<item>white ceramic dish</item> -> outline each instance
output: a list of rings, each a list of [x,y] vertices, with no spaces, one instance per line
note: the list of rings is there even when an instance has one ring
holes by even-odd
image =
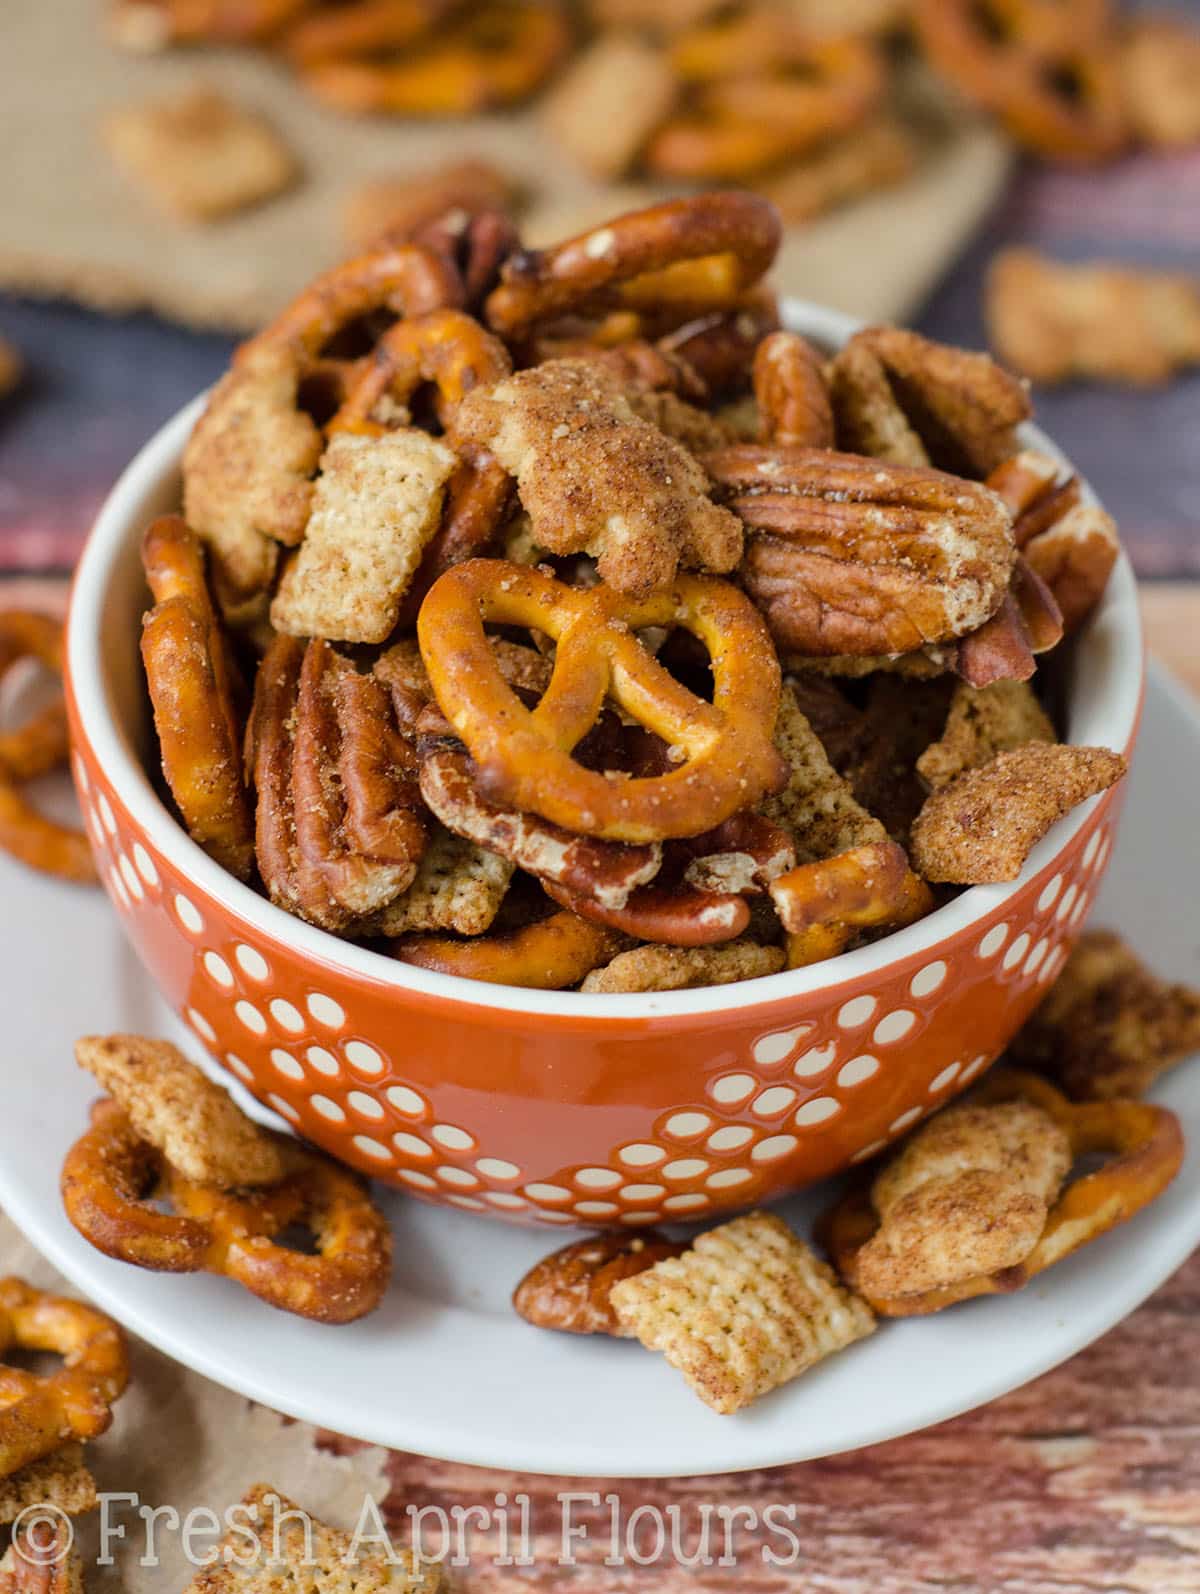
[[[331,1329],[271,1312],[235,1286],[205,1276],[173,1277],[140,1272],[94,1253],[66,1222],[58,1198],[58,1169],[68,1144],[83,1125],[93,1083],[71,1063],[72,1042],[86,1031],[129,1029],[169,1034],[196,1049],[166,1011],[129,950],[104,896],[30,875],[0,854],[7,1026],[0,1121],[0,1204],[74,1284],[136,1332],[187,1365],[277,1409],[363,1439],[464,1462],[549,1473],[612,1476],[691,1475],[773,1465],[836,1453],[913,1431],[990,1400],[1071,1356],[1137,1307],[1200,1242],[1200,1157],[1190,1153],[1174,1186],[1153,1209],[1050,1272],[1018,1296],[977,1301],[930,1319],[896,1323],[736,1418],[708,1412],[664,1362],[631,1344],[543,1334],[515,1319],[506,1304],[512,1286],[550,1238],[385,1194],[397,1236],[397,1278],[380,1312],[355,1326]],[[1200,714],[1179,687],[1155,672],[1120,840],[1094,918],[1120,927],[1157,968],[1175,977],[1200,981],[1200,903],[1196,891],[1193,793],[1200,787]],[[1181,1115],[1190,1144],[1200,1147],[1200,1070],[1183,1065],[1155,1094]],[[782,1213],[804,1228],[829,1191],[786,1202]]]

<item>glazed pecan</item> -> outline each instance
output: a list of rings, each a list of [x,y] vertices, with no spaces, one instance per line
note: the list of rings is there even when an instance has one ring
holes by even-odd
[[[582,1334],[599,1333],[627,1337],[631,1332],[619,1326],[608,1296],[614,1284],[642,1272],[667,1258],[684,1254],[688,1244],[669,1240],[650,1229],[635,1235],[621,1234],[599,1235],[567,1246],[541,1260],[526,1274],[513,1293],[513,1307],[520,1316],[535,1326]]]
[[[984,623],[1004,599],[1015,559],[1010,513],[999,497],[981,485],[925,468],[910,468],[817,448],[739,445],[706,455],[705,464],[724,498],[753,532],[742,567],[743,584],[763,612],[780,649],[809,655],[896,654],[963,636]]]
[[[606,909],[623,910],[634,890],[656,876],[662,863],[661,844],[629,844],[576,835],[533,814],[508,809],[487,800],[477,789],[471,760],[452,734],[446,744],[427,751],[421,762],[420,790],[431,811],[454,833],[507,858],[534,875],[584,895]],[[419,730],[427,727],[424,715]]]

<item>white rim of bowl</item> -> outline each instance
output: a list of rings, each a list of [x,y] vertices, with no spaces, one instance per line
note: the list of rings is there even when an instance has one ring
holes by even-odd
[[[883,939],[820,964],[737,983],[675,992],[591,994],[494,985],[424,970],[331,935],[287,913],[221,868],[192,840],[161,801],[121,731],[102,684],[101,617],[114,564],[131,536],[141,535],[143,506],[178,469],[185,443],[207,398],[203,393],[166,422],[127,466],[102,505],[77,567],[68,620],[67,653],[71,685],[84,733],[100,766],[133,821],[183,876],[271,941],[348,976],[454,1006],[587,1021],[589,1026],[649,1018],[700,1018],[792,1000],[872,976],[914,956],[934,954],[942,943],[997,913],[1070,844],[1103,798],[1092,798],[1057,823],[1031,853],[1018,879],[1003,885],[971,887],[922,920]],[[1108,662],[1107,746],[1128,748],[1137,725],[1144,680],[1142,633],[1132,570],[1122,551],[1099,614],[1117,624]],[[791,299],[783,302],[784,323],[829,349],[842,345],[862,323],[839,312]],[[1037,427],[1024,426],[1021,440],[1068,465],[1065,456]]]

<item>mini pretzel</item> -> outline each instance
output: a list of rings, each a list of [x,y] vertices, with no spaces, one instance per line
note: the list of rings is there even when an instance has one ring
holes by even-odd
[[[1102,1167],[1068,1184],[1057,1197],[1037,1244],[1022,1262],[992,1274],[901,1297],[867,1298],[874,1311],[885,1316],[924,1315],[973,1297],[1015,1291],[1049,1267],[1131,1217],[1155,1200],[1172,1181],[1182,1162],[1184,1143],[1178,1118],[1165,1109],[1141,1103],[1112,1101],[1073,1105],[1047,1082],[1016,1070],[994,1069],[971,1099],[984,1106],[1023,1100],[1042,1110],[1068,1134],[1073,1161],[1097,1154],[1109,1158]],[[826,1238],[838,1271],[851,1287],[857,1288],[856,1256],[878,1228],[878,1219],[871,1202],[869,1183],[849,1193],[826,1219]]]
[[[127,1347],[120,1327],[92,1307],[34,1289],[16,1277],[0,1279],[0,1354],[12,1347],[56,1353],[64,1359],[63,1368],[48,1377],[5,1366],[0,1370],[0,1477],[6,1477],[55,1451],[66,1441],[92,1438],[106,1431],[112,1421],[111,1404],[123,1393],[129,1378]]]
[[[328,425],[328,432],[350,431],[362,435],[382,435],[388,428],[388,419],[376,419],[379,412],[406,415],[409,402],[422,383],[434,383],[439,398],[439,416],[462,461],[446,485],[446,503],[439,528],[427,549],[402,607],[399,624],[413,623],[426,591],[445,569],[481,551],[496,533],[512,489],[508,475],[486,450],[459,442],[453,435],[453,417],[464,396],[475,388],[496,381],[511,372],[511,362],[503,345],[468,315],[448,309],[395,323],[349,386],[344,401]]]
[[[962,0],[916,0],[913,17],[919,38],[935,67],[978,104],[997,114],[1012,137],[1031,151],[1053,159],[1093,161],[1115,157],[1128,141],[1109,0]]]
[[[521,101],[536,90],[562,58],[570,44],[570,30],[560,5],[551,0],[489,0],[484,4],[467,6],[462,17],[437,30],[431,42],[392,58],[335,60],[301,68],[301,77],[318,99],[340,110],[358,113],[386,112],[406,116],[466,116]]]
[[[307,1154],[300,1169],[275,1185],[233,1193],[194,1183],[170,1168],[149,1143],[140,1139],[119,1107],[106,1099],[94,1108],[92,1125],[67,1154],[62,1173],[63,1200],[70,1221],[91,1244],[108,1256],[148,1269],[178,1273],[204,1271],[233,1279],[273,1307],[322,1322],[347,1323],[366,1315],[380,1303],[390,1275],[391,1237],[387,1224],[362,1185],[350,1172]],[[315,1256],[274,1243],[277,1235],[300,1222],[311,1229],[318,1243]],[[153,1203],[165,1198],[174,1210],[166,1213]]]
[[[932,892],[910,869],[903,849],[893,842],[870,843],[830,857],[804,864],[772,881],[768,889],[788,936],[788,966],[806,966],[843,952],[859,930],[884,928],[897,929],[922,917],[933,908]]]
[[[281,46],[295,67],[319,66],[333,60],[404,49],[427,36],[453,8],[456,0],[353,0],[348,4],[328,7],[302,17],[290,28]]]
[[[712,25],[681,41],[674,54],[684,76],[700,82],[694,106],[669,119],[651,139],[642,157],[649,171],[666,178],[737,180],[812,149],[815,145],[857,126],[879,99],[885,83],[881,57],[868,40],[851,36],[815,38],[771,13],[761,12]],[[714,59],[700,61],[708,51]]]
[[[96,871],[88,841],[83,833],[46,818],[24,798],[19,785],[53,769],[66,761],[68,746],[64,702],[60,692],[53,701],[18,729],[0,735],[0,848],[30,867],[81,882],[95,881]],[[62,626],[57,620],[35,612],[11,610],[0,612],[0,680],[21,658],[32,658],[59,677],[62,672]]]
[[[628,943],[622,934],[607,927],[590,922],[565,909],[531,925],[462,940],[447,936],[413,935],[391,943],[389,950],[395,958],[433,971],[486,982],[540,989],[564,989],[577,985],[587,975],[610,960]]]
[[[420,613],[418,631],[422,654],[437,701],[478,765],[480,790],[490,799],[538,814],[575,833],[636,843],[699,834],[779,785],[786,771],[771,739],[781,690],[778,664],[761,622],[747,599],[726,583],[687,575],[637,601],[600,586],[588,591],[569,588],[537,570],[497,561],[473,560],[446,573],[431,591]],[[665,776],[617,779],[581,767],[571,755],[609,697],[678,753],[678,768]],[[483,629],[484,623],[521,625],[557,641],[554,673],[536,708],[527,709],[502,678]],[[697,698],[666,672],[638,641],[635,632],[647,626],[681,626],[695,635],[711,655],[714,684],[711,704]]]
[[[835,447],[835,423],[822,359],[812,345],[795,333],[779,330],[759,343],[753,365],[754,393],[761,416],[761,442],[826,449]]]
[[[190,836],[225,868],[245,881],[253,868],[252,821],[245,790],[233,669],[227,643],[209,594],[202,545],[179,516],[165,516],[153,522],[144,534],[142,562],[156,604],[143,618],[141,653],[153,710],[164,776]]]
[[[344,430],[371,436],[381,435],[389,429],[389,418],[405,411],[422,383],[435,384],[439,417],[445,428],[452,428],[454,414],[465,395],[478,386],[493,383],[511,372],[511,361],[503,345],[470,316],[454,309],[441,309],[397,322],[380,340],[373,353],[348,385],[346,396],[326,429],[331,433]]]
[[[270,326],[239,348],[229,372],[217,385],[184,453],[184,512],[189,524],[212,549],[214,582],[224,610],[233,617],[255,612],[273,577],[280,543],[291,546],[302,540],[311,510],[314,478],[324,446],[323,433],[304,405],[319,399],[331,410],[339,406],[362,369],[362,357],[333,355],[327,349],[338,334],[376,311],[411,317],[455,303],[463,291],[457,273],[443,257],[417,246],[385,244],[318,277]]]
[[[692,315],[726,309],[765,274],[774,259],[782,235],[778,217],[770,203],[746,193],[729,192],[670,201],[631,213],[546,250],[519,250],[504,263],[500,284],[485,304],[488,323],[506,338],[519,337],[539,322],[616,307],[632,309],[673,305]]]

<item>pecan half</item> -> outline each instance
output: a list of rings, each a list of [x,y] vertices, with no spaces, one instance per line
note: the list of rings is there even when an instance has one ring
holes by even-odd
[[[798,447],[738,445],[706,455],[705,464],[725,500],[756,535],[751,536],[741,571],[744,586],[763,612],[779,646],[789,652],[822,655],[900,653],[963,636],[987,621],[1005,597],[1015,559],[1010,513],[999,497],[984,486],[929,469],[904,467],[847,454]]]
[[[609,1292],[616,1283],[642,1272],[669,1257],[679,1256],[689,1248],[686,1243],[670,1241],[651,1229],[635,1235],[620,1234],[600,1235],[570,1245],[540,1260],[519,1283],[512,1297],[516,1313],[535,1326],[582,1334],[598,1333],[630,1338],[620,1326],[609,1302]]]
[[[541,879],[561,884],[573,893],[580,893],[607,911],[625,908],[634,890],[657,875],[662,859],[662,845],[620,843],[576,835],[535,815],[502,807],[487,800],[477,789],[469,756],[453,741],[424,755],[420,776],[421,793],[431,810],[451,831],[505,857]]]

